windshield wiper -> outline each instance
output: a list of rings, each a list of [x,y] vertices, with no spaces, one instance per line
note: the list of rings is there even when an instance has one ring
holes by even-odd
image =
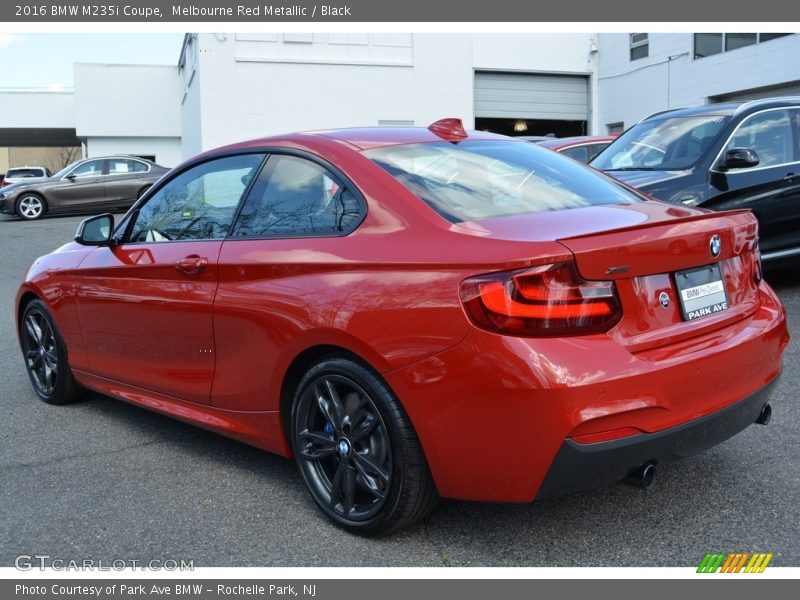
[[[601,169],[606,172],[615,171],[649,171],[662,170],[651,167],[621,167],[619,168],[613,168]]]

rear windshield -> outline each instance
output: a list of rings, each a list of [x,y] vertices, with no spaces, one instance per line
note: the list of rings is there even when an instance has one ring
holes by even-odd
[[[465,141],[457,144],[443,142],[390,146],[367,150],[364,154],[393,176],[445,218],[453,222],[467,221],[529,213],[552,211],[590,206],[638,202],[639,197],[605,176],[550,151],[525,142],[513,141]]]
[[[6,178],[21,178],[44,177],[45,173],[43,169],[25,168],[15,168],[13,169],[9,169],[6,174]]]
[[[623,134],[591,162],[593,167],[606,171],[647,170],[679,170],[692,168],[707,152],[730,117],[716,115],[706,115],[690,117],[674,117],[650,119],[639,123]]]

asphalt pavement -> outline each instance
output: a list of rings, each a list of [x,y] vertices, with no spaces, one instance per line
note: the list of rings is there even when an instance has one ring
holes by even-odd
[[[293,462],[98,394],[70,406],[58,407],[42,404],[32,391],[17,344],[12,303],[19,282],[32,260],[71,239],[80,217],[60,217],[30,223],[0,215],[0,457],[0,566],[12,566],[17,555],[44,554],[64,560],[193,560],[195,566],[695,566],[706,552],[758,551],[774,553],[773,566],[800,566],[800,406],[796,397],[800,384],[800,269],[767,272],[789,312],[792,341],[785,356],[784,373],[775,390],[772,422],[766,427],[755,425],[703,455],[661,467],[655,491],[650,493],[620,484],[526,506],[443,501],[424,524],[384,539],[364,539],[344,533],[326,521],[306,493]]]

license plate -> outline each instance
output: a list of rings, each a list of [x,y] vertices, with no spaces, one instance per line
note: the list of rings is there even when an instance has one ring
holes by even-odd
[[[683,320],[689,321],[721,312],[728,308],[728,301],[725,287],[720,268],[718,264],[676,272],[674,276],[678,293]]]

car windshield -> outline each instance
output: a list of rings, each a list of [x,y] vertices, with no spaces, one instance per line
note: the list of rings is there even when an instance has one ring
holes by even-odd
[[[453,222],[458,222],[529,213],[551,211],[597,205],[639,202],[640,197],[605,176],[550,151],[531,144],[517,141],[465,141],[457,144],[441,142],[381,147],[363,153],[393,176],[445,218]]]
[[[83,161],[79,160],[66,166],[52,176],[54,178],[59,178],[63,177],[79,163]]]
[[[680,170],[692,168],[705,154],[730,117],[720,115],[707,115],[690,117],[671,117],[650,119],[639,123],[623,134],[591,162],[592,167],[606,171],[645,170]]]

